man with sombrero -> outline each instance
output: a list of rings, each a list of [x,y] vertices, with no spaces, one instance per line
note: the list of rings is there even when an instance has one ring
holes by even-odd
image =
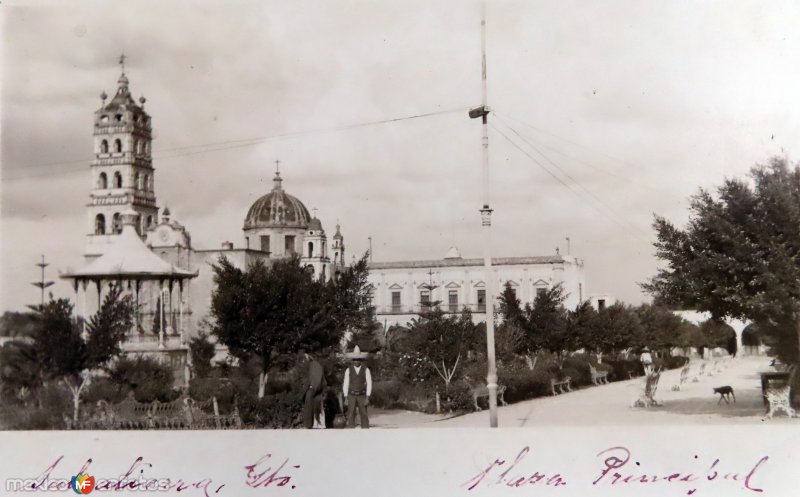
[[[358,409],[362,429],[369,428],[369,424],[367,411],[368,401],[372,388],[372,380],[370,370],[363,362],[367,357],[368,353],[362,352],[357,344],[352,352],[344,355],[352,361],[345,371],[343,386],[343,392],[347,406],[347,428],[355,428],[355,421],[356,409]]]

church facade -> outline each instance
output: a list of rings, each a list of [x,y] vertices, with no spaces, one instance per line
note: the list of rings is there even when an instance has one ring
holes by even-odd
[[[152,156],[152,119],[144,109],[145,97],[134,100],[123,68],[114,97],[110,99],[104,91],[101,95],[101,106],[94,114],[94,156],[90,165],[91,183],[87,206],[88,224],[84,256],[88,263],[113,249],[122,232],[124,215],[135,215],[135,231],[151,251],[174,266],[198,274],[183,289],[152,282],[138,290],[137,330],[132,331],[124,344],[126,350],[134,352],[184,351],[189,339],[201,332],[203,320],[208,316],[214,284],[212,265],[224,256],[237,267],[244,269],[258,259],[267,263],[280,258],[299,256],[302,265],[312,274],[329,280],[345,263],[345,244],[339,225],[330,241],[319,219],[312,216],[301,201],[284,190],[280,172],[276,169],[272,189],[254,202],[244,217],[242,239],[238,245],[225,240],[218,248],[194,247],[189,229],[172,217],[169,207],[159,207],[156,194],[155,169]],[[95,291],[98,304],[104,291],[99,285]]]

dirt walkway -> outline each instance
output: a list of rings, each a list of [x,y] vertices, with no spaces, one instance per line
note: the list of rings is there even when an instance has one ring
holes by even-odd
[[[765,412],[762,402],[758,372],[771,370],[768,358],[750,356],[727,361],[718,371],[713,368],[714,361],[693,360],[688,382],[677,392],[671,388],[679,382],[680,369],[662,373],[656,397],[664,404],[660,407],[631,408],[631,404],[640,395],[645,379],[641,378],[600,386],[586,388],[559,396],[534,399],[499,408],[499,423],[501,427],[541,426],[634,425],[759,423],[800,423],[800,419],[789,419],[782,415],[771,420],[761,421]],[[487,427],[489,423],[487,410],[452,418],[401,411],[376,413],[371,421],[373,426],[388,428],[411,427]],[[711,389],[725,385],[733,386],[737,403],[718,403],[719,398]],[[696,374],[702,363],[706,363],[706,374],[700,376]]]

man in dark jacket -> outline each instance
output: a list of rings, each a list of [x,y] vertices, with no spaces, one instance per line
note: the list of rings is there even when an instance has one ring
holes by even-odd
[[[320,420],[322,409],[323,394],[327,385],[325,380],[323,366],[315,359],[311,358],[308,354],[304,354],[305,358],[310,361],[304,397],[303,424],[305,428],[315,428],[315,419],[318,427],[324,427]]]

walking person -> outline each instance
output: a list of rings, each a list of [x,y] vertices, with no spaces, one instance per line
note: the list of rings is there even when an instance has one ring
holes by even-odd
[[[367,409],[372,389],[372,380],[370,370],[364,363],[368,354],[361,351],[358,345],[356,345],[353,352],[345,355],[353,361],[348,367],[345,372],[343,384],[343,392],[347,407],[347,428],[355,428],[355,423],[356,409],[359,413],[361,428],[365,429],[369,428],[369,423]]]
[[[653,360],[648,347],[644,347],[641,354],[640,359],[644,369],[645,375],[648,375],[653,372]]]
[[[323,367],[318,361],[307,354],[303,353],[305,360],[310,361],[304,396],[303,419],[303,424],[304,428],[323,428],[324,424],[321,421],[323,394],[327,385],[325,379]]]

